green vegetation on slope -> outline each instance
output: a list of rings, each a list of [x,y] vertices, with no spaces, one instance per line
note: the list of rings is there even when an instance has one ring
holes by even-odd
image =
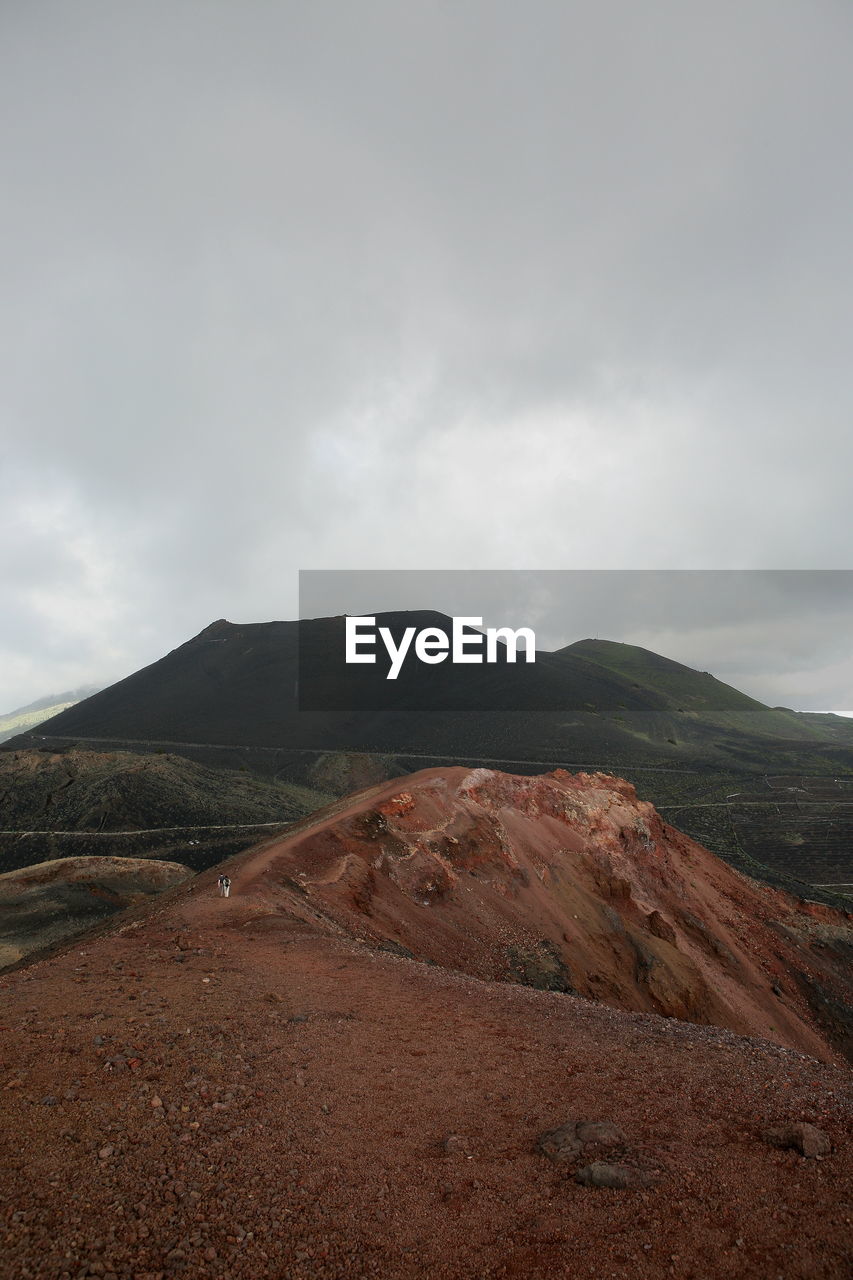
[[[838,740],[828,735],[820,717],[805,717],[787,708],[771,708],[719,680],[707,672],[700,672],[638,646],[598,639],[587,639],[561,649],[559,655],[581,657],[632,681],[635,687],[663,696],[683,723],[695,722],[727,729],[739,729],[751,735],[815,743]]]
[[[0,715],[0,743],[7,741],[18,734],[34,728],[48,719],[72,707],[99,690],[94,686],[89,686],[75,690],[47,696],[17,709]]]

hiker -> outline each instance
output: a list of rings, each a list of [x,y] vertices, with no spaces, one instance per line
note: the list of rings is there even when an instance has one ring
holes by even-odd
[[[219,893],[221,897],[229,897],[230,893],[231,881],[229,877],[223,874],[218,877],[218,883]]]

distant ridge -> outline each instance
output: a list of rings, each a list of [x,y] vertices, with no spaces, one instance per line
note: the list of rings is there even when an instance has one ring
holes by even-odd
[[[32,728],[94,694],[99,691],[99,686],[89,685],[66,692],[48,695],[26,705],[0,715],[0,743],[4,742],[20,733]]]
[[[853,727],[838,717],[820,717],[767,706],[712,677],[639,647],[603,640],[581,640],[554,653],[538,652],[536,664],[458,667],[409,663],[396,684],[386,681],[380,668],[343,666],[345,618],[341,616],[309,620],[238,624],[221,618],[153,664],[43,721],[42,736],[336,750],[402,751],[525,759],[585,760],[727,767],[764,766],[768,752],[853,748]],[[425,610],[376,614],[376,623],[399,635],[406,626],[451,628],[449,617]],[[298,681],[308,670],[324,694],[319,705],[307,711],[298,704]],[[362,702],[352,703],[352,687],[356,687]],[[24,736],[16,745],[31,745]]]
[[[718,679],[708,672],[699,672],[685,665],[638,646],[598,639],[585,639],[558,651],[560,655],[582,657],[630,680],[636,685],[655,690],[671,704],[677,714],[698,716],[718,726],[738,724],[738,716],[748,716],[750,729],[772,737],[812,737],[815,741],[822,738],[820,727],[803,718],[804,714],[780,707],[771,708]]]

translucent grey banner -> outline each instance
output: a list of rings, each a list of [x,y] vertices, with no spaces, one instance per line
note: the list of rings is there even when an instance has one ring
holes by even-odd
[[[604,717],[614,733],[637,720],[640,701],[644,719],[674,720],[670,738],[687,722],[726,725],[732,717],[745,726],[766,707],[825,713],[853,712],[853,570],[625,571],[311,570],[300,572],[298,690],[300,710],[360,714],[396,709],[406,716],[512,711],[581,718]],[[535,635],[535,662],[528,661],[528,636],[520,635],[512,662],[512,631]],[[791,731],[797,738],[808,729],[798,721]],[[785,722],[777,717],[776,731],[784,736]]]

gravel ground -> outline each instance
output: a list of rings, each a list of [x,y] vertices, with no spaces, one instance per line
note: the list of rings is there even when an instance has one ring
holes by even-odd
[[[853,1274],[853,1092],[850,1071],[767,1041],[478,977],[380,950],[297,882],[272,869],[282,850],[273,842],[234,860],[234,896],[215,897],[213,871],[65,950],[0,978],[0,1141],[2,1145],[0,1280],[77,1280],[89,1276],[143,1280],[341,1280],[351,1277],[481,1280],[607,1277],[792,1280]],[[767,1128],[800,1122],[816,1125],[831,1143],[827,1153],[810,1159],[766,1141]],[[586,1167],[615,1163],[624,1190],[591,1186]],[[347,801],[299,827],[322,836]],[[537,1147],[541,1134],[568,1126],[568,1140]],[[573,1128],[579,1121],[611,1123],[596,1130]],[[609,1139],[575,1141],[581,1131]]]
[[[237,911],[241,899],[215,900],[204,876],[128,926],[1,978],[2,1216],[0,1275],[6,1280],[135,1276],[136,1280],[383,1277],[482,1280],[493,1277],[755,1277],[764,1280],[850,1276],[853,1265],[850,1073],[770,1043],[508,984],[489,983],[388,954],[293,919],[266,930]],[[535,1151],[538,1135],[573,1120],[613,1120],[626,1135],[623,1147],[560,1164]],[[761,1137],[767,1125],[806,1120],[828,1133],[833,1151],[817,1160],[771,1146]],[[636,1190],[596,1189],[574,1180],[580,1165],[609,1157],[654,1177],[654,1186]]]

